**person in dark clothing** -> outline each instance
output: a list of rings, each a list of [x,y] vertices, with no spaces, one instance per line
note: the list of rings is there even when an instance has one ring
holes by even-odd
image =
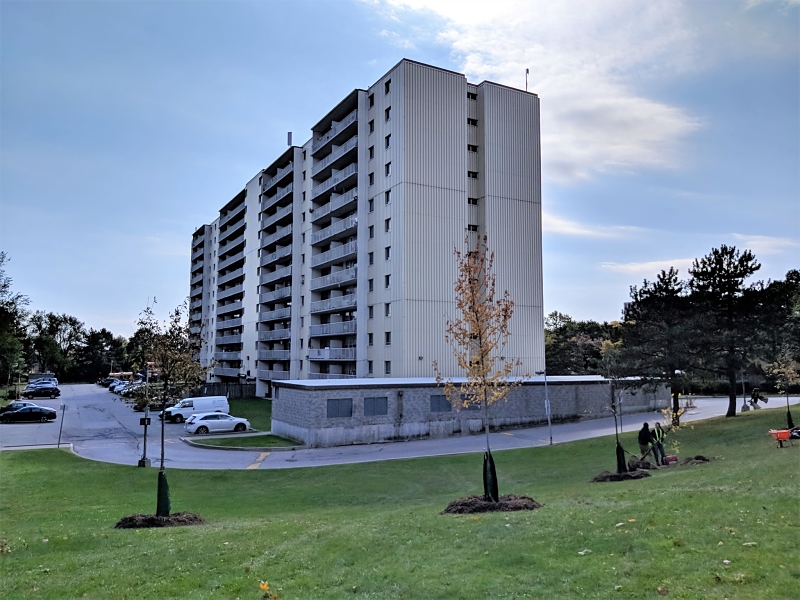
[[[652,435],[647,422],[645,422],[640,430],[638,434],[638,442],[641,454],[643,460],[650,451],[650,444],[652,440]]]
[[[666,436],[664,431],[661,427],[660,423],[656,422],[654,429],[652,431],[652,449],[657,465],[662,466],[666,466],[666,458],[663,443]]]

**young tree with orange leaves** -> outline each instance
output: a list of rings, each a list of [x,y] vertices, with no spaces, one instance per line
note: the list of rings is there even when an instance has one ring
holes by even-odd
[[[459,314],[456,318],[446,320],[446,340],[451,347],[458,366],[465,374],[467,381],[458,385],[442,375],[437,362],[433,364],[437,382],[444,385],[444,391],[452,405],[461,408],[480,405],[483,415],[486,442],[483,474],[485,499],[497,502],[499,497],[496,474],[489,441],[489,407],[505,399],[512,388],[520,385],[523,377],[512,377],[512,372],[522,364],[519,359],[505,358],[504,351],[510,335],[510,321],[514,311],[514,304],[506,289],[499,298],[496,291],[496,277],[493,271],[494,253],[488,250],[487,237],[477,239],[475,247],[464,252],[458,250],[454,251],[458,264],[458,277],[455,283],[456,308]],[[464,244],[470,249],[469,233]]]

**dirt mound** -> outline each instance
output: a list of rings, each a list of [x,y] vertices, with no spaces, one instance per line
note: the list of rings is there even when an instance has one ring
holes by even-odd
[[[650,473],[644,470],[635,470],[627,473],[613,473],[609,471],[604,471],[591,480],[591,482],[614,482],[639,479],[649,477]]]
[[[520,496],[513,494],[500,496],[499,501],[495,503],[488,501],[482,496],[473,495],[450,502],[448,505],[440,514],[473,514],[491,512],[504,512],[526,510],[533,510],[544,506],[527,496]]]
[[[656,468],[652,463],[646,460],[642,460],[635,457],[630,457],[628,461],[628,468],[630,471],[634,471],[637,469],[652,470]]]
[[[701,455],[697,455],[693,457],[687,457],[679,464],[684,465],[693,465],[704,464],[710,462],[710,459]]]
[[[160,517],[153,515],[148,515],[136,514],[122,518],[115,526],[115,528],[122,529],[130,528],[137,529],[143,528],[200,525],[207,523],[200,516],[194,513],[183,512],[174,513],[167,517]]]

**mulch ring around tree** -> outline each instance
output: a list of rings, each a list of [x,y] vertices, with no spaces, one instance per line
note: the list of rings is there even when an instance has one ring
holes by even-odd
[[[591,482],[615,482],[640,479],[651,476],[649,472],[645,470],[639,470],[635,470],[624,473],[613,473],[609,471],[604,471],[592,479]]]
[[[171,513],[168,517],[160,517],[153,515],[148,515],[136,514],[122,518],[114,527],[118,529],[137,529],[159,527],[172,527],[177,526],[200,525],[207,523],[197,514],[188,512]]]
[[[697,455],[692,457],[688,457],[681,461],[681,466],[692,465],[705,464],[713,460],[701,455]]]
[[[496,503],[489,501],[483,496],[474,495],[452,501],[448,505],[440,514],[474,514],[490,512],[505,512],[527,510],[534,510],[544,506],[527,496],[520,496],[513,494],[499,496],[499,500]]]

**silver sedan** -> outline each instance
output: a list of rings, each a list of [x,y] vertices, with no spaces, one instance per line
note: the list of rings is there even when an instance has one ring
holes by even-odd
[[[198,413],[191,416],[186,420],[184,427],[188,433],[203,434],[234,431],[235,432],[244,432],[251,428],[248,419],[234,417],[226,413],[212,412],[210,413]]]

